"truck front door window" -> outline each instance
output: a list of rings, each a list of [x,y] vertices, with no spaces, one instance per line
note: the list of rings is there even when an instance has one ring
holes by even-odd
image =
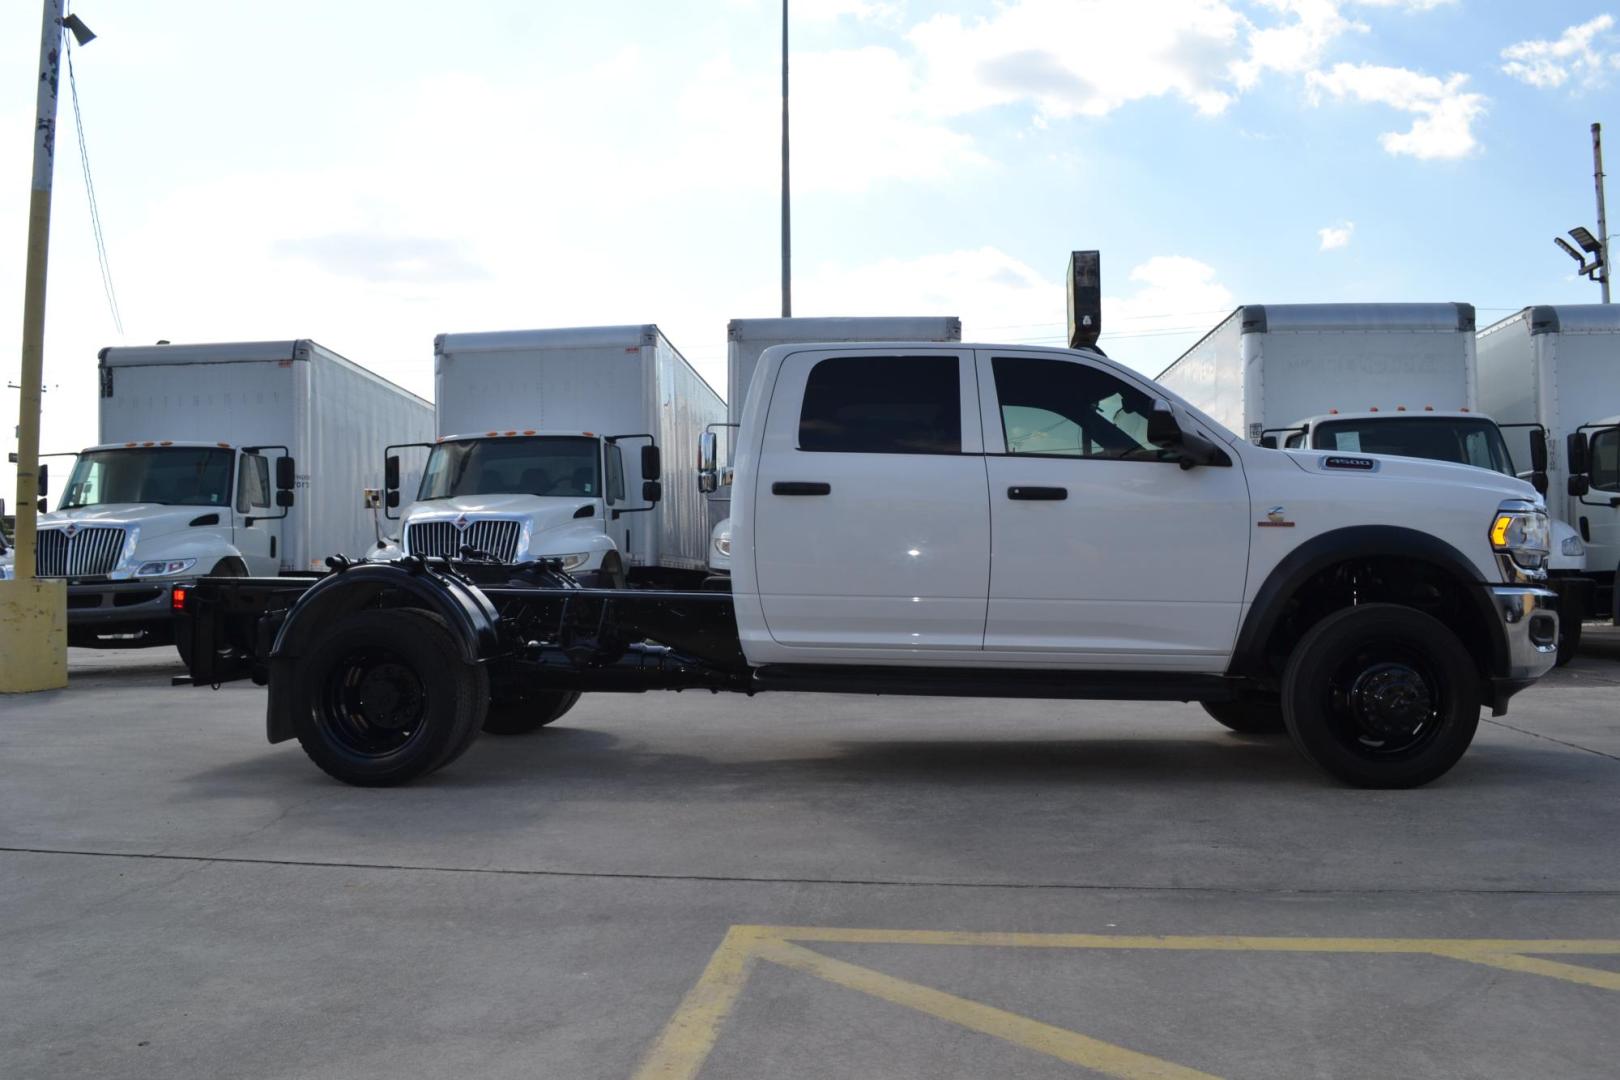
[[[458,440],[435,445],[424,473],[418,500],[428,500],[464,496],[503,494],[596,498],[601,492],[599,443],[596,439],[571,435]]]
[[[1610,428],[1594,434],[1590,440],[1590,459],[1591,463],[1590,482],[1593,488],[1613,492],[1620,492],[1620,428]]]
[[[1065,360],[997,357],[992,362],[1007,452],[1014,455],[1065,456],[1158,461],[1164,453],[1147,440],[1147,417],[1153,403],[1147,394],[1100,370]]]
[[[268,460],[260,454],[247,454],[242,457],[239,465],[236,504],[237,513],[246,515],[257,509],[267,508],[271,505]]]
[[[194,506],[220,506],[229,505],[234,451],[222,448],[166,447],[140,447],[86,452],[80,456],[70,476],[59,510],[111,504],[148,504]]]
[[[625,485],[622,448],[616,443],[608,447],[607,462],[606,494],[608,503],[613,504],[625,501]]]
[[[809,452],[954,454],[962,451],[959,363],[955,356],[924,356],[920,357],[833,357],[818,362],[808,375],[798,428],[798,449]]]

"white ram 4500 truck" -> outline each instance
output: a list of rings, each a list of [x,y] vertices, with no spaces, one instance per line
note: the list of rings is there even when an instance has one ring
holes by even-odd
[[[192,678],[201,685],[252,675],[269,683],[267,733],[271,742],[296,738],[318,767],[351,784],[397,784],[451,763],[484,729],[531,731],[560,717],[581,693],[689,689],[1199,701],[1217,721],[1242,732],[1286,729],[1301,752],[1335,777],[1368,787],[1418,786],[1447,772],[1471,743],[1483,705],[1497,711],[1554,664],[1559,616],[1544,579],[1549,533],[1543,501],[1527,482],[1482,469],[1411,458],[1257,447],[1152,381],[1094,351],[924,343],[776,346],[761,356],[744,405],[734,467],[732,591],[580,589],[539,569],[523,574],[482,563],[364,565],[305,588],[271,583],[203,582],[194,596]],[[718,460],[703,452],[698,487],[716,488]],[[266,619],[278,626],[273,654],[262,653]]]
[[[1522,445],[1522,431],[1535,424],[1546,431],[1550,451],[1548,504],[1556,521],[1575,531],[1586,550],[1587,573],[1597,583],[1583,617],[1620,622],[1620,589],[1615,588],[1620,566],[1620,305],[1561,305],[1528,307],[1478,333],[1479,394],[1482,407],[1503,423],[1517,422],[1509,431],[1515,445]]]
[[[328,555],[363,556],[376,542],[373,519],[363,506],[363,489],[377,486],[375,445],[426,438],[433,428],[430,404],[311,340],[279,341],[107,348],[100,352],[99,444],[69,456],[75,459],[54,511],[38,519],[37,574],[68,579],[68,639],[72,645],[109,648],[150,646],[173,641],[170,586],[206,575],[265,576],[323,573]]]
[[[742,404],[760,356],[769,347],[786,344],[912,341],[956,342],[961,340],[961,320],[953,316],[875,316],[867,317],[805,317],[732,319],[728,325],[728,428],[735,430],[741,420]],[[711,517],[716,519],[711,531],[708,568],[716,575],[730,574],[729,486],[723,483],[711,499]],[[728,465],[732,440],[726,439]]]
[[[420,486],[403,515],[400,543],[405,554],[456,558],[467,548],[504,565],[553,559],[580,581],[621,587],[629,581],[702,581],[710,529],[703,497],[691,482],[699,433],[724,419],[724,403],[653,324],[638,325],[439,335],[435,342],[437,443],[430,444]],[[385,500],[392,506],[401,502],[399,456],[389,449]],[[664,468],[687,479],[666,489],[659,480]]]
[[[1478,411],[1474,307],[1462,303],[1243,305],[1161,373],[1159,381],[1230,428],[1263,445],[1417,457],[1475,466],[1530,480],[1544,496],[1548,487],[1546,434],[1534,425],[1521,424],[1519,468],[1495,419]],[[1584,544],[1573,528],[1554,519],[1548,570],[1550,587],[1561,596],[1560,664],[1571,660],[1580,641],[1580,620],[1591,590]]]

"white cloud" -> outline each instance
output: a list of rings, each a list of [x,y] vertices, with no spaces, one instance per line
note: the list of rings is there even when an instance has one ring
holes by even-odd
[[[1312,71],[1306,80],[1313,94],[1326,93],[1338,100],[1349,98],[1360,102],[1382,104],[1414,115],[1411,128],[1404,132],[1387,132],[1379,136],[1381,144],[1388,153],[1426,159],[1452,159],[1467,156],[1479,146],[1472,125],[1485,112],[1488,99],[1482,94],[1464,91],[1469,77],[1454,73],[1444,80],[1409,69],[1366,64],[1339,63],[1328,72]]]
[[[1318,230],[1320,241],[1320,250],[1325,252],[1345,248],[1350,244],[1355,228],[1354,222],[1346,221],[1339,225],[1325,227]]]
[[[1616,22],[1609,14],[1602,14],[1580,25],[1568,27],[1557,40],[1527,40],[1502,49],[1501,57],[1508,62],[1500,69],[1506,74],[1531,86],[1544,89],[1555,89],[1574,79],[1584,88],[1600,87],[1606,82],[1605,68],[1620,68],[1620,51],[1605,51],[1615,43],[1610,33]]]

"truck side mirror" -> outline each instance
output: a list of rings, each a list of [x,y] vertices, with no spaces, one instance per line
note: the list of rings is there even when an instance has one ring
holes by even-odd
[[[1169,403],[1162,398],[1154,402],[1148,417],[1147,430],[1148,440],[1154,444],[1166,447],[1180,446],[1184,439],[1184,434]]]
[[[642,487],[642,499],[649,504],[657,504],[662,498],[662,487],[660,481],[644,481]]]
[[[1261,448],[1270,449],[1278,449],[1277,439],[1275,435],[1266,435],[1261,438],[1259,444]]]
[[[384,500],[385,504],[388,509],[397,509],[400,504],[400,493],[397,488],[389,489],[385,492]]]
[[[36,490],[38,496],[42,499],[49,495],[49,469],[48,464],[42,463],[38,465]]]
[[[1543,470],[1532,470],[1528,477],[1528,481],[1538,493],[1544,496],[1547,494],[1550,484],[1548,474]]]
[[[295,501],[294,489],[296,484],[296,474],[294,458],[284,455],[276,459],[275,478],[276,493],[275,504],[278,508],[285,509],[292,507]]]
[[[718,489],[718,446],[716,433],[712,431],[705,431],[699,435],[698,454],[698,486],[701,493],[711,493]]]
[[[661,451],[655,444],[649,444],[641,447],[641,471],[644,480],[653,481],[661,479]]]
[[[400,486],[400,458],[396,455],[392,455],[385,458],[385,470],[384,487],[389,490],[396,491]]]
[[[1585,432],[1576,431],[1567,437],[1566,444],[1568,472],[1567,488],[1569,496],[1582,497],[1590,491],[1590,483],[1588,475],[1590,467],[1589,440]]]
[[[1545,473],[1548,467],[1548,450],[1545,430],[1539,427],[1532,427],[1529,433],[1530,460],[1533,473]]]

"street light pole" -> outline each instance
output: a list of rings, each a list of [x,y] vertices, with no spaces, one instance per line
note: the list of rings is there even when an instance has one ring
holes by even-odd
[[[781,63],[782,83],[781,180],[781,263],[782,318],[792,316],[791,289],[791,246],[789,156],[789,127],[788,0],[782,0],[782,54]]]
[[[1591,126],[1594,162],[1594,178],[1596,193],[1598,240],[1600,250],[1598,256],[1602,264],[1602,270],[1599,279],[1601,290],[1601,303],[1610,304],[1610,281],[1612,274],[1612,267],[1609,257],[1609,248],[1605,207],[1604,178],[1602,159],[1601,124],[1594,122]]]
[[[64,580],[35,578],[36,516],[47,259],[58,90],[66,0],[44,0],[43,9],[26,260],[18,433],[16,529],[12,580],[0,582],[0,692],[22,692],[66,686],[66,596]]]

